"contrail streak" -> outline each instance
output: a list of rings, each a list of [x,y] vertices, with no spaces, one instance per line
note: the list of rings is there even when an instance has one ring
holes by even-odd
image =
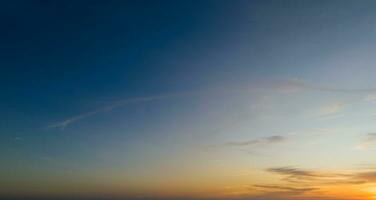
[[[98,108],[98,109],[84,113],[71,117],[63,121],[58,122],[47,126],[47,129],[56,128],[58,128],[63,129],[69,125],[78,121],[97,114],[100,113],[108,112],[116,108],[124,106],[130,104],[134,104],[146,102],[155,101],[169,98],[176,97],[184,96],[189,94],[193,94],[195,93],[190,93],[186,92],[188,93],[177,93],[161,95],[142,97],[127,99],[118,101],[110,105]]]
[[[76,122],[100,113],[108,112],[116,108],[124,106],[131,104],[134,104],[161,100],[176,97],[180,97],[184,96],[204,94],[215,91],[224,93],[229,92],[237,92],[241,93],[250,92],[253,88],[254,90],[265,89],[270,89],[274,90],[287,89],[313,90],[325,92],[346,93],[355,93],[359,94],[376,92],[376,88],[356,89],[335,88],[317,85],[309,83],[305,81],[294,79],[276,79],[272,80],[267,78],[255,82],[257,83],[247,88],[237,89],[228,89],[210,90],[203,90],[190,92],[186,92],[174,93],[158,95],[143,97],[133,98],[117,101],[109,105],[84,113],[68,118],[63,121],[57,122],[46,127],[47,129],[58,128],[63,129],[69,125]]]

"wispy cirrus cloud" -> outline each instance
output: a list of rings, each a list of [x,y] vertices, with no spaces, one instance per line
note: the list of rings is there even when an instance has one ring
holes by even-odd
[[[245,141],[229,142],[225,143],[225,146],[245,147],[250,146],[263,145],[267,145],[279,143],[286,141],[287,138],[283,136],[279,135],[274,135],[272,136],[264,137],[257,139],[249,140]]]
[[[348,88],[341,88],[331,87],[313,83],[311,83],[307,81],[299,79],[279,79],[275,81],[271,81],[273,88],[278,89],[282,91],[292,91],[309,90],[313,90],[325,92],[346,93],[357,93],[362,94],[366,93],[367,94],[376,92],[376,88],[356,88],[352,89]]]
[[[327,105],[324,106],[319,109],[319,116],[322,117],[326,117],[335,115],[341,112],[344,108],[344,103],[342,102],[337,102]]]
[[[276,168],[270,168],[266,169],[266,171],[283,176],[281,180],[286,182],[291,185],[319,185],[350,184],[354,185],[369,183],[376,183],[376,170],[374,169],[365,170],[342,173],[327,172],[311,170],[307,170],[298,168],[290,167],[280,167]]]
[[[56,128],[63,129],[67,127],[67,126],[76,122],[92,116],[101,113],[103,113],[111,111],[117,108],[125,106],[131,104],[145,103],[148,102],[161,100],[170,98],[183,96],[191,94],[195,94],[194,93],[190,93],[186,92],[187,93],[176,93],[160,95],[151,96],[134,98],[127,99],[116,101],[108,105],[103,106],[93,110],[73,116],[62,121],[51,124],[46,127],[48,129]]]
[[[252,85],[251,87],[239,89],[220,89],[219,91],[223,93],[232,92],[244,93],[249,92],[255,90],[266,89],[270,89],[279,91],[288,92],[304,90],[308,90],[328,92],[360,93],[372,93],[376,92],[376,88],[362,89],[353,89],[335,88],[323,86],[318,85],[309,83],[307,81],[296,79],[276,79],[264,78],[266,79],[256,81],[257,83]],[[202,91],[182,92],[165,94],[142,97],[131,98],[122,100],[116,101],[108,105],[94,109],[90,111],[78,114],[57,122],[51,124],[46,127],[48,129],[55,129],[53,128],[63,129],[70,125],[79,121],[98,114],[101,113],[108,112],[114,109],[131,104],[143,103],[152,101],[156,101],[170,98],[183,96],[190,95],[205,94],[209,91],[200,90]],[[333,116],[341,111],[344,107],[343,103],[338,102],[323,108],[320,112],[322,117],[328,117]]]
[[[312,171],[299,169],[298,168],[288,167],[278,167],[276,168],[268,168],[267,171],[270,172],[279,174],[288,176],[294,178],[302,178],[300,177],[306,178],[315,177],[319,176],[319,175]]]
[[[253,188],[257,188],[262,190],[265,192],[277,194],[282,195],[301,195],[305,193],[313,191],[319,189],[316,187],[306,187],[302,186],[298,187],[285,186],[277,185],[269,184],[271,185],[265,184],[266,185],[259,184],[255,184],[257,185],[253,185]]]
[[[376,169],[369,169],[365,171],[355,171],[344,173],[327,172],[318,170],[310,170],[293,167],[274,167],[272,168],[265,169],[266,171],[277,175],[281,177],[280,179],[283,183],[275,184],[255,184],[250,186],[250,191],[256,192],[260,192],[259,194],[251,195],[250,199],[263,199],[267,200],[276,199],[316,199],[337,199],[337,197],[330,194],[326,194],[325,188],[348,186],[361,187],[376,183]],[[359,194],[347,199],[365,199]]]

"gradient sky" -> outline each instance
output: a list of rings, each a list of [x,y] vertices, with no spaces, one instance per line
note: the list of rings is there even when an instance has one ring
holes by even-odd
[[[290,200],[376,199],[376,193],[376,1],[303,1],[220,1],[162,1],[90,1],[4,0],[0,4],[0,197],[6,199],[23,197],[27,199],[47,197],[64,198],[96,198],[205,199]]]

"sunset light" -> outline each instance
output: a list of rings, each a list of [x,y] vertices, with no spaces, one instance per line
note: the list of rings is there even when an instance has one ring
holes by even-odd
[[[376,0],[93,0],[0,0],[1,27],[0,50],[0,200],[372,200],[376,197]]]

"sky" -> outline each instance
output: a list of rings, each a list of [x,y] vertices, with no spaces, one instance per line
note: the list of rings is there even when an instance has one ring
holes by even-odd
[[[158,0],[122,1],[89,1],[3,0],[0,4],[0,199],[123,199],[194,200],[198,199],[223,200],[376,200],[376,84],[374,76],[376,72],[376,1],[316,0],[256,1],[194,0],[180,1]]]

